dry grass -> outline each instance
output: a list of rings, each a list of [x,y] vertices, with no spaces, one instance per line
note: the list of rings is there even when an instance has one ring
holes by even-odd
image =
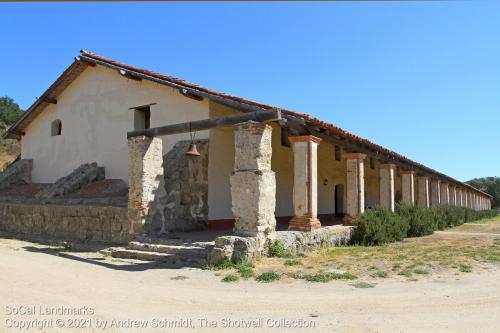
[[[465,274],[476,270],[487,269],[500,264],[500,234],[497,238],[476,236],[467,237],[435,234],[427,237],[405,239],[404,241],[377,247],[357,246],[323,249],[309,253],[304,257],[300,259],[301,265],[293,266],[284,264],[287,259],[281,258],[265,258],[256,264],[256,274],[267,271],[277,272],[292,279],[309,275],[322,274],[332,272],[345,271],[354,275],[361,279],[376,280],[380,281],[386,278],[393,278],[412,281],[424,278],[447,275]],[[490,232],[500,229],[500,218],[498,217],[484,224],[458,227],[450,230],[465,232],[469,227],[473,227],[474,232]]]

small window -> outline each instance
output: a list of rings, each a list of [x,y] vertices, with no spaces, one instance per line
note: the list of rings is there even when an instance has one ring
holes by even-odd
[[[151,118],[150,106],[144,106],[146,107],[141,107],[134,109],[134,129],[146,129],[150,128],[150,116]]]
[[[289,132],[288,128],[281,127],[281,145],[286,147],[290,147],[291,145],[290,141],[289,140]]]
[[[62,124],[61,120],[57,119],[58,120],[54,120],[51,125],[51,135],[54,136],[58,136],[62,134]]]
[[[371,169],[375,169],[375,159],[372,157],[370,157],[370,167]]]
[[[335,153],[334,151],[335,156],[335,160],[340,161],[341,161],[341,148],[339,146],[335,145],[334,150],[335,148]]]

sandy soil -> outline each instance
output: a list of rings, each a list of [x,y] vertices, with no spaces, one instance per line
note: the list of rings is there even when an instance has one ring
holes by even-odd
[[[26,324],[35,319],[52,320],[52,327],[41,331],[50,332],[166,332],[165,328],[153,328],[163,320],[180,320],[192,320],[192,325],[183,331],[196,331],[279,332],[285,329],[269,327],[276,320],[301,320],[309,322],[314,328],[288,329],[293,332],[497,332],[500,325],[500,272],[498,268],[458,276],[430,277],[413,283],[389,279],[382,281],[373,288],[365,289],[354,288],[350,282],[310,283],[299,280],[262,284],[251,280],[230,284],[220,282],[220,277],[211,272],[194,269],[167,269],[150,264],[116,261],[104,258],[94,253],[60,253],[46,250],[46,246],[14,240],[0,239],[0,332],[20,332],[7,326]],[[40,315],[40,310],[57,306],[69,308],[87,307],[86,314],[72,315]],[[242,328],[224,329],[229,319],[235,322],[263,318],[262,328],[248,329]],[[116,324],[128,320],[143,320],[149,326],[144,329],[130,329],[110,327],[114,319]],[[17,310],[25,313],[28,306],[36,306],[34,315],[11,313]],[[212,321],[212,329],[202,324],[201,319]],[[69,324],[85,327],[80,329],[68,329]],[[108,328],[102,329],[96,326],[105,322]],[[27,331],[40,332],[37,328]],[[83,319],[79,323],[72,319]]]

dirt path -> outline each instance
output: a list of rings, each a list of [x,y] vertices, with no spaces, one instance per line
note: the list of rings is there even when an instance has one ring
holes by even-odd
[[[53,328],[43,330],[47,332],[163,332],[168,330],[154,327],[155,319],[185,319],[184,326],[191,318],[193,327],[183,331],[197,331],[277,332],[285,330],[269,326],[279,319],[311,321],[314,329],[288,329],[292,332],[312,331],[317,332],[497,332],[500,325],[500,270],[494,269],[452,277],[423,279],[416,282],[404,282],[388,279],[369,289],[354,288],[349,282],[338,281],[314,284],[301,281],[260,284],[252,280],[232,284],[224,283],[212,272],[193,269],[155,269],[154,265],[125,263],[107,260],[93,253],[58,255],[54,252],[40,250],[40,246],[21,241],[0,239],[0,332],[20,332],[5,326],[39,318],[53,320]],[[7,314],[14,309],[31,305],[42,306],[86,307],[94,309],[94,315],[61,316],[57,314],[48,316]],[[224,319],[248,320],[263,318],[261,329],[223,329]],[[148,327],[144,329],[109,328],[113,320],[145,320]],[[63,319],[66,326],[70,318],[86,319],[87,329],[57,328],[56,319]],[[200,319],[213,320],[218,326],[211,329],[201,326]],[[109,327],[104,330],[96,328],[97,320],[107,321]],[[41,332],[33,328],[32,332]]]

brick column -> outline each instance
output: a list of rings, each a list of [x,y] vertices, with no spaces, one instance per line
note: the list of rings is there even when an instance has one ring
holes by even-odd
[[[406,203],[414,204],[415,202],[415,172],[413,171],[403,171],[401,172],[402,178],[402,201]]]
[[[429,188],[429,178],[424,176],[419,176],[418,179],[418,195],[419,193],[418,199],[418,203],[419,207],[424,208],[428,208],[430,207]]]
[[[364,212],[365,207],[364,180],[364,160],[367,155],[360,153],[344,153],[344,157],[346,161],[346,191],[347,203],[346,208],[347,218],[351,219]]]
[[[321,224],[317,217],[317,208],[318,204],[317,193],[317,148],[321,141],[319,138],[310,135],[306,136],[292,136],[288,138],[293,146],[294,160],[294,186],[293,195],[294,217],[290,220],[288,229],[293,230],[310,231],[321,227]]]
[[[443,181],[440,185],[440,198],[441,202],[439,202],[443,205],[448,205],[450,204],[449,193],[449,184],[444,182]]]
[[[162,139],[158,138],[154,138],[141,136],[128,139],[128,181],[129,185],[128,206],[128,212],[130,227],[130,233],[136,235],[141,235],[144,231],[145,224],[149,222],[149,211],[159,190],[159,186],[163,173]]]
[[[380,164],[379,174],[380,186],[379,185],[380,199],[380,203],[381,207],[394,211],[395,210],[394,189],[394,171],[396,166],[393,164]]]
[[[466,208],[470,208],[470,201],[469,194],[467,190],[464,190],[464,194],[463,192],[464,198],[464,207]]]
[[[463,193],[461,188],[457,190],[457,206],[462,207],[463,207],[463,200],[462,193]]]
[[[240,236],[258,237],[264,239],[273,237],[276,229],[275,211],[276,193],[276,187],[275,174],[271,169],[272,145],[272,127],[266,124],[250,121],[235,126],[235,156],[234,171],[230,178],[232,205],[232,211],[235,219],[234,234]]]
[[[440,187],[440,181],[438,180],[432,180],[431,183],[431,197],[432,203],[431,201],[431,206],[437,206],[441,204],[441,200],[440,195],[441,194]]]

